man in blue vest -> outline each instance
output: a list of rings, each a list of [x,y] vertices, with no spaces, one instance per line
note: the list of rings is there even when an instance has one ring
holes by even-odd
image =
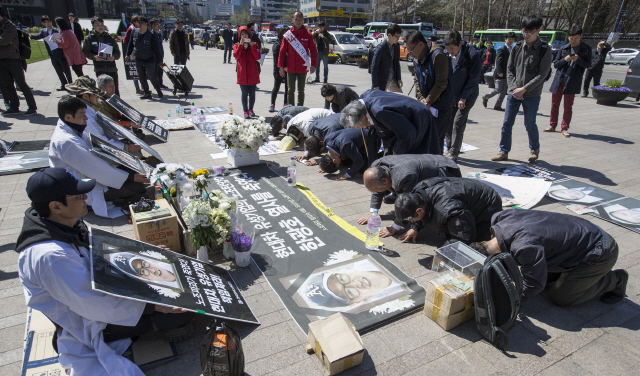
[[[159,99],[164,97],[156,77],[156,67],[162,60],[158,45],[158,41],[148,27],[148,19],[145,17],[138,17],[139,29],[135,30],[128,46],[125,61],[135,60],[140,83],[144,91],[144,96],[140,99],[150,99],[152,98],[147,79],[150,80],[157,93]]]
[[[62,86],[56,90],[59,91],[65,91],[65,85],[73,82],[69,65],[64,54],[62,49],[53,41],[49,42],[45,40],[45,45],[52,64],[58,76]],[[29,39],[36,40],[40,40],[48,37],[55,33],[61,33],[58,29],[52,26],[52,22],[48,16],[44,15],[41,18],[41,22],[43,27],[38,35],[31,35]]]
[[[405,40],[408,52],[414,59],[415,74],[414,78],[416,89],[416,98],[427,106],[431,111],[434,116],[439,139],[439,146],[443,148],[445,136],[454,102],[454,93],[452,88],[449,84],[449,62],[443,50],[439,47],[435,41],[426,41],[422,33],[416,30],[412,30],[407,33]]]
[[[118,74],[115,60],[120,59],[121,53],[118,45],[108,32],[105,31],[103,18],[97,17],[92,18],[92,25],[93,29],[85,39],[82,48],[83,53],[86,58],[94,61],[94,71],[97,77],[103,74],[110,76],[114,79],[116,95],[120,96],[118,81]],[[104,53],[105,49],[109,50],[111,46],[111,53]]]

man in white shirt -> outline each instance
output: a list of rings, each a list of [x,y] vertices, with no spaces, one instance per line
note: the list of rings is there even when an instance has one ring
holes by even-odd
[[[91,152],[91,145],[89,139],[89,134],[85,129],[87,125],[86,106],[80,99],[70,96],[63,96],[58,103],[58,111],[59,119],[51,140],[49,152],[49,163],[51,167],[59,167],[64,168],[80,179],[89,178],[98,180],[95,188],[88,193],[88,204],[91,205],[96,215],[112,218],[122,215],[121,211],[113,205],[107,205],[106,201],[110,201],[142,195],[147,191],[144,184],[149,182],[146,176],[114,167],[96,155]]]
[[[193,331],[193,326],[189,323],[194,315],[177,308],[164,307],[109,295],[92,289],[91,276],[91,261],[87,227],[81,218],[87,214],[86,194],[94,189],[96,181],[92,179],[79,180],[63,168],[46,168],[30,177],[27,183],[27,194],[32,203],[26,212],[22,230],[16,242],[16,251],[20,253],[18,264],[19,277],[23,287],[27,306],[43,313],[55,324],[57,329],[53,340],[54,347],[59,354],[60,365],[71,375],[114,375],[145,376],[133,362],[121,356],[131,343],[130,338],[157,330],[160,337],[174,341],[185,340]]]

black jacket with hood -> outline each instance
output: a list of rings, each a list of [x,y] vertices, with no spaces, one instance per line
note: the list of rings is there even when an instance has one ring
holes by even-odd
[[[571,270],[583,262],[596,262],[606,257],[610,251],[610,242],[609,235],[596,225],[584,219],[571,215],[529,210],[507,210],[496,214],[492,217],[492,228],[502,253],[511,253],[521,268],[524,285],[523,295],[528,298],[538,293],[544,289],[547,279],[547,273],[559,273]]]
[[[25,249],[37,243],[49,241],[60,241],[72,245],[79,251],[79,247],[84,247],[89,249],[89,237],[87,228],[83,221],[79,220],[72,228],[40,217],[34,209],[30,208],[26,210],[22,229],[16,242],[16,252],[20,253]]]
[[[468,244],[475,241],[491,239],[490,233],[477,233],[476,228],[480,222],[489,222],[494,214],[502,210],[502,200],[494,189],[478,180],[452,177],[437,177],[424,180],[417,184],[412,192],[421,194],[426,204],[425,216],[419,225],[423,227],[427,226],[435,230],[442,232],[447,235],[448,240],[446,244],[462,241]],[[489,231],[488,225],[485,230]]]

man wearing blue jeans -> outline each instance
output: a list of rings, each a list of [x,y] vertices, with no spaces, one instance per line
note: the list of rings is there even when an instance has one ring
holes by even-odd
[[[324,62],[324,83],[327,83],[328,77],[328,65],[330,49],[330,45],[336,43],[334,38],[329,32],[325,30],[325,22],[319,22],[319,29],[313,33],[313,38],[318,52],[317,56],[316,69],[316,77],[314,82],[320,82],[320,62]]]
[[[528,133],[530,153],[528,159],[531,163],[538,159],[540,146],[538,129],[536,123],[536,117],[544,82],[550,73],[553,56],[550,46],[541,40],[538,35],[543,25],[543,19],[536,15],[529,15],[522,20],[522,33],[524,40],[517,43],[513,48],[507,65],[508,95],[500,142],[500,151],[491,161],[502,161],[508,159],[508,154],[511,148],[512,129],[518,112],[522,104],[525,117],[525,127]]]

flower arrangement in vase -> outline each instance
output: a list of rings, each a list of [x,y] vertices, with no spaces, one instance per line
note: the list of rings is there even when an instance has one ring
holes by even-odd
[[[198,195],[201,195],[203,191],[206,191],[210,183],[209,179],[210,173],[208,170],[203,168],[195,171],[191,174],[191,178],[194,179],[194,184]]]
[[[231,218],[227,211],[235,207],[236,202],[221,194],[219,190],[211,193],[208,198],[197,198],[193,199],[187,204],[182,213],[184,219],[189,228],[191,244],[198,249],[198,259],[205,261],[209,261],[204,258],[208,252],[208,246],[211,245],[218,247],[222,246],[229,237],[231,230]]]
[[[149,173],[148,177],[153,184],[159,180],[169,189],[178,189],[189,183],[189,179],[195,170],[189,164],[166,163],[162,163],[157,165],[153,171]]]
[[[225,143],[227,147],[232,148],[244,149],[248,151],[257,151],[268,139],[271,129],[270,125],[266,124],[264,116],[257,119],[242,119],[236,116],[234,116],[217,125],[217,134]]]

